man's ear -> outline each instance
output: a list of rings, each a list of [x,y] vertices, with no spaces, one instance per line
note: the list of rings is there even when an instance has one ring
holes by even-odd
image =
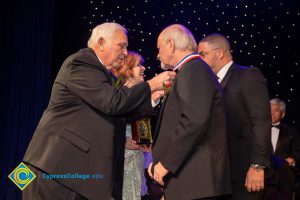
[[[217,56],[219,59],[223,59],[225,54],[224,55],[224,51],[222,49],[218,49],[216,50],[217,52]]]
[[[283,119],[285,115],[285,112],[282,112],[281,117],[281,119]]]
[[[169,38],[168,42],[170,46],[170,47],[172,54],[175,50],[175,44],[174,40],[170,39]]]
[[[99,38],[97,43],[100,50],[101,51],[105,50],[104,49],[104,47],[105,39],[102,37]]]

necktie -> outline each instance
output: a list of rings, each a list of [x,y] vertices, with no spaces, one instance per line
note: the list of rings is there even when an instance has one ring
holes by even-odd
[[[112,71],[109,70],[109,74],[110,74],[113,85],[114,85],[117,80],[117,78]]]

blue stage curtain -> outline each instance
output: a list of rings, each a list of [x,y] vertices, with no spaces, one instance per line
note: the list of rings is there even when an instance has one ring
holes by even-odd
[[[51,89],[51,75],[53,43],[53,27],[55,0],[11,0],[2,5],[1,22],[1,57],[0,61],[1,67],[1,116],[1,137],[0,142],[1,146],[0,177],[0,200],[8,200],[21,199],[21,190],[11,182],[7,176],[21,162],[39,120],[48,103]]]

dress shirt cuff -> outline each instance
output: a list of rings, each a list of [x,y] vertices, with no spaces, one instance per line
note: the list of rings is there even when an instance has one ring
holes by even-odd
[[[152,99],[151,98],[151,103],[153,108],[157,106],[159,104],[160,100],[159,98],[156,102]]]

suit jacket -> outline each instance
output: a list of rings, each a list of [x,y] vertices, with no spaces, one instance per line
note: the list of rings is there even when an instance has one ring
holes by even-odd
[[[108,199],[111,194],[114,181],[114,175],[116,171],[116,159],[122,152],[121,147],[125,140],[124,133],[125,129],[122,116],[127,113],[139,109],[149,109],[151,106],[151,93],[149,85],[145,82],[130,88],[122,87],[117,89],[113,86],[113,82],[110,74],[107,70],[99,61],[96,55],[92,49],[82,49],[67,58],[63,64],[57,76],[53,86],[49,104],[41,119],[30,143],[24,158],[24,161],[50,174],[66,174],[70,173],[87,174],[101,174],[102,178],[99,179],[91,178],[87,180],[73,179],[56,179],[62,184],[85,197],[89,199]]]
[[[281,122],[280,125],[279,134],[275,152],[272,150],[273,154],[272,159],[272,164],[271,169],[267,171],[268,173],[268,177],[266,180],[264,195],[264,199],[270,199],[271,195],[273,198],[274,196],[278,199],[289,199],[286,197],[292,198],[293,189],[295,185],[296,177],[299,168],[300,162],[299,164],[300,158],[300,143],[298,134],[296,130],[286,124]],[[296,163],[296,167],[289,165],[285,158],[292,157]],[[274,186],[278,189],[274,191]],[[282,194],[285,197],[281,197]]]
[[[259,70],[254,67],[249,67],[239,66],[233,62],[221,83],[223,89],[225,106],[227,115],[228,127],[228,132],[230,155],[232,182],[244,182],[249,168],[250,164],[258,164],[266,167],[270,167],[271,147],[271,120],[270,107],[267,86],[265,79]]]
[[[279,157],[283,159],[290,157],[294,159],[296,163],[296,166],[299,167],[300,163],[300,141],[299,136],[296,130],[288,125],[282,122],[280,124],[280,129],[277,143],[275,151],[273,156],[275,156]]]
[[[193,59],[183,65],[181,69],[177,74],[168,97],[161,109],[163,110],[160,114],[157,124],[158,133],[153,145],[153,163],[155,164],[160,161],[170,172],[165,179],[165,195],[167,199],[178,200],[195,199],[226,194],[230,193],[230,173],[227,142],[225,116],[222,101],[222,92],[215,76],[207,65],[200,59]]]

